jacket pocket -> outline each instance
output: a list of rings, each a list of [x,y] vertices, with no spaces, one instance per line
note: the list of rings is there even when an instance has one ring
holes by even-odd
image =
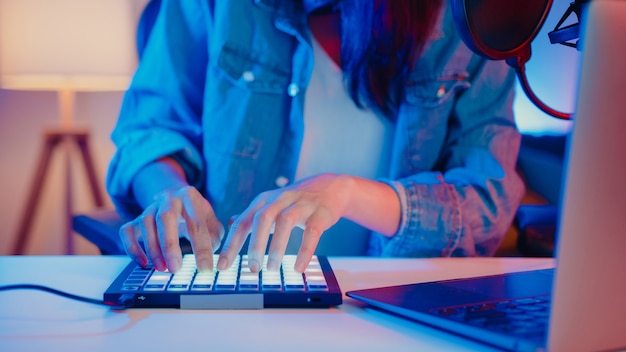
[[[405,101],[409,104],[419,105],[423,107],[431,108],[438,107],[460,91],[464,90],[470,87],[469,76],[467,72],[460,72],[456,73],[450,72],[439,75],[417,74],[412,74],[405,87]]]
[[[291,63],[269,55],[261,55],[253,50],[227,42],[221,47],[212,69],[216,75],[209,81],[205,94],[207,94],[203,125],[205,129],[205,149],[218,156],[241,159],[258,159],[262,152],[274,144],[274,140],[279,139],[283,129],[284,119],[289,113],[289,98],[287,91],[291,75]]]
[[[217,69],[223,73],[225,78],[234,85],[258,93],[263,93],[276,94],[285,93],[291,76],[289,69],[291,65],[283,63],[272,62],[267,59],[267,55],[263,55],[228,43],[226,43],[220,52],[217,64]]]

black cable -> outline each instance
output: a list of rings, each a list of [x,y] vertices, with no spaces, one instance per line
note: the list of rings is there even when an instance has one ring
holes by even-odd
[[[83,302],[99,305],[103,305],[115,309],[125,309],[128,307],[126,305],[120,304],[113,302],[109,302],[76,295],[45,286],[41,285],[27,284],[17,284],[11,285],[0,286],[0,291],[16,290],[23,289],[39,290],[58,295],[67,298],[77,300]]]

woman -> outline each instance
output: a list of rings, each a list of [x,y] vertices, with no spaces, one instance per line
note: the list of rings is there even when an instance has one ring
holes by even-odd
[[[368,254],[394,256],[468,256],[493,254],[508,228],[525,188],[515,171],[519,140],[512,113],[514,75],[503,63],[483,60],[464,46],[455,30],[445,1],[437,0],[329,0],[165,1],[134,79],[126,95],[113,138],[118,148],[110,166],[107,187],[119,211],[131,220],[119,231],[128,254],[144,266],[149,256],[157,270],[179,270],[182,256],[178,243],[180,219],[192,244],[199,269],[213,269],[213,253],[221,244],[225,225],[232,222],[219,254],[218,270],[228,268],[249,235],[249,260],[252,271],[260,270],[267,247],[269,270],[277,269],[294,227],[304,228],[295,268],[303,272],[322,236],[331,238],[336,225],[346,220],[358,227],[348,232],[356,239],[360,231],[370,233]],[[147,254],[138,244],[142,238]]]

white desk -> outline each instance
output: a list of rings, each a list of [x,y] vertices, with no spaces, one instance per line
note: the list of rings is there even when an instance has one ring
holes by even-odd
[[[189,351],[197,349],[201,351],[397,351],[464,351],[491,350],[486,346],[409,321],[373,310],[345,296],[343,305],[328,309],[277,309],[225,311],[209,311],[168,309],[112,311],[105,307],[75,301],[44,292],[29,290],[0,291],[0,351]],[[554,259],[506,258],[447,258],[425,259],[337,258],[329,258],[343,292],[354,289],[545,268],[554,266]],[[80,295],[101,299],[104,291],[129,260],[125,257],[89,256],[0,256],[0,285],[23,283],[39,284]]]

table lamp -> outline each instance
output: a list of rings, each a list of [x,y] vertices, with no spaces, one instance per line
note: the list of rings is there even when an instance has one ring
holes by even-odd
[[[14,253],[22,254],[28,238],[28,233],[35,216],[39,196],[47,174],[53,150],[59,145],[66,154],[65,187],[65,210],[67,217],[67,253],[74,253],[71,225],[72,199],[71,163],[72,150],[78,145],[85,166],[92,195],[96,206],[105,205],[88,147],[88,129],[84,126],[77,126],[74,122],[74,100],[77,92],[121,91],[126,89],[136,65],[134,2],[127,0],[0,0],[0,88],[10,90],[41,91],[53,91],[58,93],[59,125],[43,131],[43,149],[19,227]]]

